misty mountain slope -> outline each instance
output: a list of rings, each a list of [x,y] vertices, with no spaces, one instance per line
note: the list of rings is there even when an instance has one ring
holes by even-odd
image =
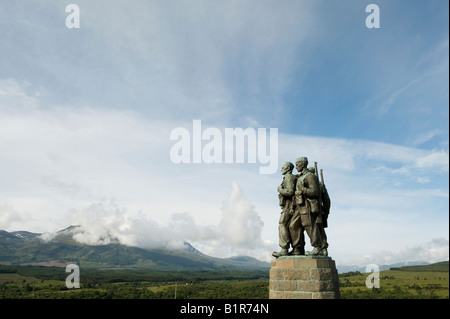
[[[7,232],[0,229],[0,263],[15,264],[66,265],[70,263],[75,263],[81,267],[113,267],[122,268],[126,267],[141,268],[149,268],[157,270],[209,270],[232,269],[253,269],[268,270],[271,265],[248,256],[240,256],[228,258],[217,258],[205,255],[186,242],[183,248],[174,250],[158,249],[145,249],[123,245],[113,240],[111,244],[95,245],[80,244],[73,239],[73,235],[78,229],[74,225],[57,233],[53,239],[48,241],[43,241],[40,234],[25,232]]]

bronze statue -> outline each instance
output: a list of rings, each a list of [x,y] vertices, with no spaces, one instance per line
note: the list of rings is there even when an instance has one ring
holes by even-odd
[[[288,255],[288,251],[291,244],[293,245],[292,239],[291,232],[296,230],[291,229],[290,225],[290,221],[292,216],[294,212],[293,197],[295,189],[296,177],[292,173],[294,166],[291,162],[286,162],[282,164],[281,171],[282,175],[284,175],[283,180],[280,186],[278,186],[278,190],[279,204],[282,209],[281,215],[279,221],[279,245],[281,248],[281,252],[274,252],[272,256],[276,257]]]
[[[281,252],[275,252],[271,255],[278,257],[288,255],[317,255],[328,256],[327,250],[328,246],[326,235],[324,228],[327,227],[327,220],[330,204],[329,197],[324,184],[319,182],[319,177],[314,173],[318,170],[313,168],[308,168],[308,159],[305,157],[300,157],[296,159],[296,168],[299,173],[298,175],[292,175],[293,164],[289,162],[284,162],[280,171],[284,176],[281,184],[278,188],[280,206],[282,210],[279,222],[279,244],[281,248]],[[304,234],[305,230],[309,237],[313,250],[305,253],[305,241]],[[292,245],[293,250],[289,252],[289,247]]]

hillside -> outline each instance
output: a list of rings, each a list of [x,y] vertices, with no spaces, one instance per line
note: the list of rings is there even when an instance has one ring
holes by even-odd
[[[41,234],[26,232],[8,232],[0,229],[0,264],[59,266],[65,266],[70,263],[75,263],[81,267],[102,268],[142,268],[158,270],[218,270],[235,269],[248,270],[252,269],[259,270],[268,270],[271,265],[248,256],[239,256],[228,258],[217,258],[205,255],[186,242],[183,248],[175,250],[159,249],[146,249],[123,245],[116,241],[103,245],[94,245],[80,244],[72,239],[73,234],[80,229],[76,225],[58,232],[51,241],[41,241]]]
[[[389,270],[380,271],[379,278],[379,288],[374,289],[367,287],[367,273],[362,273],[358,271],[339,275],[341,295],[343,299],[449,299],[449,274],[448,261],[425,265],[417,265],[411,266],[393,267]]]
[[[391,270],[407,271],[414,272],[449,272],[449,261],[442,261],[444,262],[433,263],[435,264],[423,265],[406,266],[398,267],[393,267],[389,269]]]
[[[380,271],[387,270],[391,270],[389,269],[396,268],[410,266],[425,265],[429,265],[429,262],[423,261],[409,261],[407,262],[400,262],[392,264],[386,264],[378,265]],[[357,265],[338,265],[336,266],[340,275],[341,274],[342,274],[350,272],[354,272],[359,271],[357,272],[365,273],[366,271],[366,267],[361,266]]]

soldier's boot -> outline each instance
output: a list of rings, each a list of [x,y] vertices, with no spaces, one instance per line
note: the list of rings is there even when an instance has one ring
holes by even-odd
[[[305,252],[304,247],[295,247],[290,253],[289,251],[289,255],[305,255]]]
[[[315,256],[320,254],[320,248],[316,247],[313,247],[315,248],[311,251],[307,251],[306,254],[307,255]]]
[[[328,253],[327,248],[322,248],[324,249],[321,249],[319,254],[322,256],[328,256]]]
[[[285,256],[288,255],[288,250],[284,248],[279,252],[273,252],[272,255],[273,256],[277,258],[281,256]]]

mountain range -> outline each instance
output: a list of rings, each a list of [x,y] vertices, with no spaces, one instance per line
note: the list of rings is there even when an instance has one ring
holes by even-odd
[[[83,267],[100,268],[139,268],[161,270],[270,270],[270,264],[248,256],[238,256],[227,258],[212,257],[202,253],[189,243],[185,241],[182,248],[170,250],[161,248],[157,249],[148,249],[124,245],[112,238],[109,244],[95,245],[82,244],[74,240],[73,236],[83,230],[80,226],[71,226],[57,232],[52,240],[42,240],[42,234],[25,231],[8,232],[0,229],[0,264],[55,266],[65,267],[69,264],[73,263]],[[380,271],[396,267],[416,265],[428,265],[429,262],[417,261],[378,266]],[[366,268],[356,265],[337,265],[338,272],[343,273],[354,271],[366,272]]]
[[[82,231],[81,226],[71,226],[65,229],[58,231],[52,240],[43,240],[40,233],[21,231],[8,232],[0,229],[0,264],[56,266],[64,267],[72,263],[76,264],[81,267],[104,268],[143,268],[161,270],[269,270],[270,264],[248,256],[239,256],[227,258],[218,258],[209,256],[200,252],[188,242],[184,242],[183,248],[171,250],[167,249],[148,249],[123,245],[116,240],[108,244],[98,245],[91,245],[79,243],[72,238],[75,233]]]

